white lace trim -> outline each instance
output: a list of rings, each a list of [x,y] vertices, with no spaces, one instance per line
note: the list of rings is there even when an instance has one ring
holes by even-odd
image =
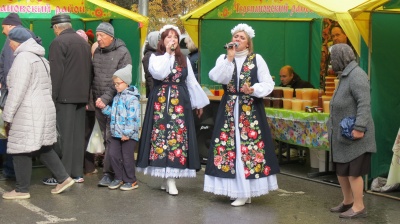
[[[227,196],[233,198],[243,198],[256,197],[267,194],[271,191],[277,190],[278,188],[277,180],[275,175],[270,176],[262,178],[246,180],[246,187],[238,186],[235,179],[221,178],[205,175],[204,191],[218,195]],[[251,188],[247,191],[242,188]]]
[[[137,167],[137,171],[140,172],[144,173],[146,175],[150,175],[155,177],[168,178],[195,178],[196,176],[196,170],[188,169],[182,169],[167,167],[156,167],[148,166],[150,167],[143,168]]]

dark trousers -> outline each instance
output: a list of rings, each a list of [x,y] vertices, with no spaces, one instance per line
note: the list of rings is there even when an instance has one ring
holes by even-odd
[[[93,111],[86,111],[85,126],[85,143],[84,148],[85,152],[84,157],[84,173],[90,173],[94,171],[95,169],[95,154],[93,154],[89,152],[86,151],[89,141],[93,128],[95,124],[95,112]]]
[[[112,168],[114,172],[114,180],[121,180],[126,183],[132,183],[136,182],[135,170],[135,166],[134,152],[137,142],[138,141],[133,140],[121,141],[121,139],[112,137],[110,140],[109,155],[111,163]]]
[[[11,154],[6,154],[7,148],[7,139],[0,139],[0,145],[1,149],[0,150],[3,154],[2,153],[2,157],[0,157],[1,160],[4,158],[4,164],[3,161],[2,161],[0,161],[3,171],[2,169],[2,172],[5,177],[14,177],[15,175],[13,164],[13,159]]]
[[[69,176],[66,171],[60,159],[51,146],[43,146],[41,149],[32,153],[14,154],[13,157],[14,168],[16,177],[16,192],[28,193],[31,179],[32,169],[32,156],[38,156],[43,164],[52,172],[53,176],[57,179],[58,183],[64,182]]]
[[[9,177],[14,177],[15,175],[15,173],[13,165],[13,158],[11,154],[5,154],[5,160],[3,166],[3,171],[2,171],[4,176]]]
[[[72,177],[83,177],[84,147],[85,116],[85,110],[86,104],[83,103],[79,104],[66,104],[56,103],[57,123],[59,133],[61,138],[61,142],[57,142],[61,151],[61,160],[68,174]]]
[[[111,136],[110,127],[110,119],[102,113],[101,109],[97,108],[95,110],[95,115],[100,127],[102,134],[103,132],[103,137],[105,141],[105,154],[103,162],[103,173],[104,175],[113,176],[113,174],[109,157],[109,148]]]

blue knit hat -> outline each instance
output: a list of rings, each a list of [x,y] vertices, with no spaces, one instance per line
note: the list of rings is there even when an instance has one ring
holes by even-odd
[[[24,42],[30,38],[32,38],[32,36],[26,28],[22,27],[15,27],[10,31],[8,35],[9,39],[15,41],[19,43],[23,43]]]

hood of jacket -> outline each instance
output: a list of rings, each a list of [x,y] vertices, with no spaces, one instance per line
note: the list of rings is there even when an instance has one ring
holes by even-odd
[[[143,55],[144,55],[149,52],[155,53],[156,51],[156,49],[155,49],[148,44],[146,44],[145,47]]]
[[[139,99],[140,98],[140,94],[138,90],[135,86],[131,85],[128,88],[121,92],[121,95],[130,95],[135,96]]]
[[[45,54],[45,49],[40,45],[32,38],[29,39],[21,44],[14,52],[14,56],[17,56],[19,53],[24,52],[30,52],[32,53],[43,57]]]

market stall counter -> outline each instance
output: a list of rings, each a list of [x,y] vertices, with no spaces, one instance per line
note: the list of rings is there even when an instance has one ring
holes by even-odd
[[[325,150],[325,167],[324,172],[310,173],[309,172],[308,177],[315,177],[330,174],[329,165],[329,146],[326,122],[329,117],[329,113],[309,113],[290,110],[266,107],[265,110],[268,123],[270,127],[273,138],[279,142],[279,151],[278,156],[281,164],[282,162],[282,151],[283,146],[282,142],[289,144],[307,148],[321,150]],[[286,159],[290,159],[289,155]]]

